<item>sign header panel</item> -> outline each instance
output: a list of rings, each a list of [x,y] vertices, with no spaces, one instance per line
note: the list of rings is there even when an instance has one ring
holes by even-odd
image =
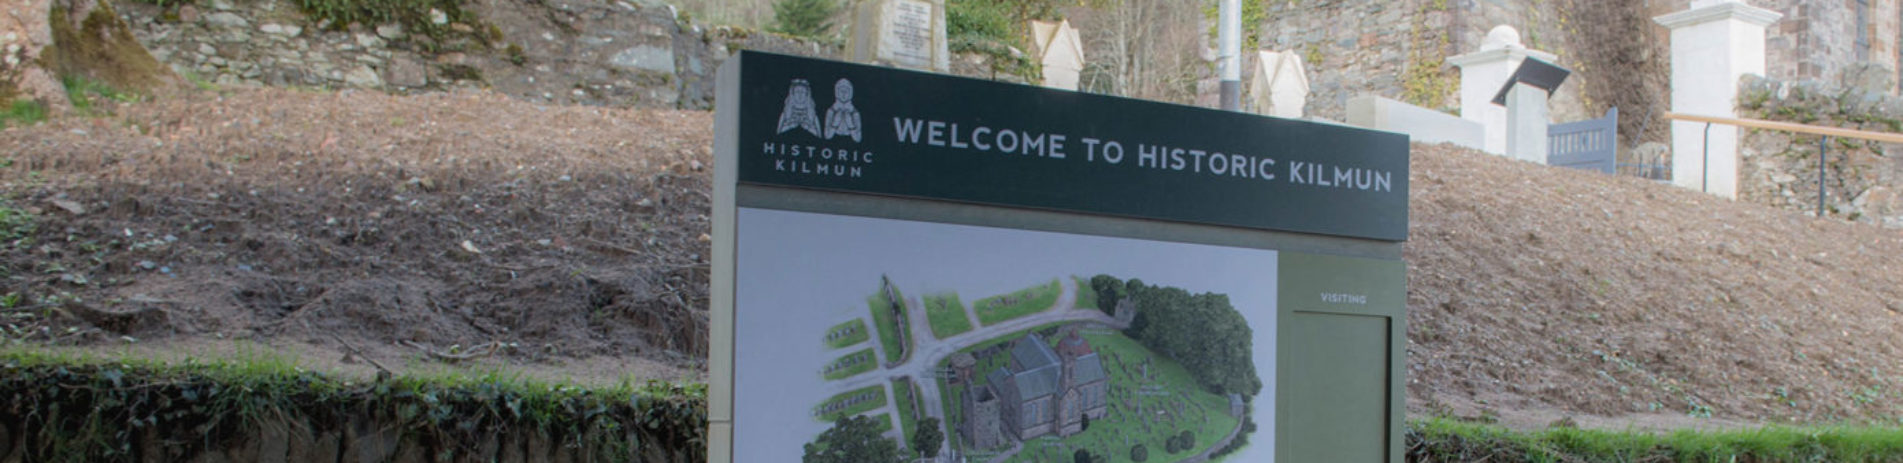
[[[740,93],[738,181],[746,183],[901,196],[1394,241],[1407,238],[1408,139],[1402,135],[1327,124],[1267,118],[1254,115],[748,51],[744,53]]]

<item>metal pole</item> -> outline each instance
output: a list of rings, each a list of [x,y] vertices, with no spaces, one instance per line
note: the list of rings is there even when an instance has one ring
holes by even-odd
[[[1237,111],[1241,110],[1240,93],[1241,89],[1240,82],[1241,5],[1239,0],[1221,0],[1219,15],[1219,33],[1220,101],[1221,109],[1228,111]]]
[[[1827,144],[1830,138],[1829,136],[1823,136],[1820,140],[1819,144],[1818,185],[1819,190],[1818,195],[1817,217],[1823,217],[1825,213],[1825,206],[1826,186],[1825,186],[1827,151]]]
[[[1709,172],[1709,133],[1713,123],[1707,122],[1704,130],[1703,149],[1703,158],[1701,162],[1701,191],[1708,192]]]

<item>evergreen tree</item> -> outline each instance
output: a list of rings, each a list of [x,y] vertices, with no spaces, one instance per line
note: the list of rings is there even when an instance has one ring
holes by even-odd
[[[777,0],[773,6],[775,21],[772,31],[800,37],[818,37],[829,33],[833,27],[833,17],[840,8],[838,0]]]
[[[918,421],[917,425],[919,429],[915,432],[911,443],[914,450],[921,456],[927,458],[937,458],[945,436],[940,428],[940,419],[928,417]]]
[[[851,416],[836,421],[833,427],[825,431],[813,442],[804,445],[802,463],[898,463],[903,461],[897,443],[881,436],[873,419],[863,416]]]

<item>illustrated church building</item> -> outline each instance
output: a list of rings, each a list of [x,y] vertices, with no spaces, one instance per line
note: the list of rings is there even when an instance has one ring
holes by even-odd
[[[978,426],[1023,440],[1054,433],[1060,436],[1066,436],[1082,431],[1085,418],[1101,420],[1107,412],[1107,376],[1099,356],[1081,336],[1071,329],[1054,349],[1041,337],[1033,333],[1017,341],[1011,348],[1008,365],[987,374],[987,390],[975,391],[976,400],[968,402],[967,408],[994,408],[997,419],[996,428],[991,428],[990,423],[973,423]],[[974,439],[976,445],[999,444],[994,439]],[[969,414],[974,418],[992,413]],[[982,404],[971,402],[994,402]]]

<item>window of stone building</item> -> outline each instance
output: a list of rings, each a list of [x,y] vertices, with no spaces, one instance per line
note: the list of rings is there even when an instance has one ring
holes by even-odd
[[[1854,48],[1858,62],[1870,62],[1870,32],[1871,24],[1869,18],[1869,0],[1855,0],[1855,20],[1853,24],[1856,30]]]

